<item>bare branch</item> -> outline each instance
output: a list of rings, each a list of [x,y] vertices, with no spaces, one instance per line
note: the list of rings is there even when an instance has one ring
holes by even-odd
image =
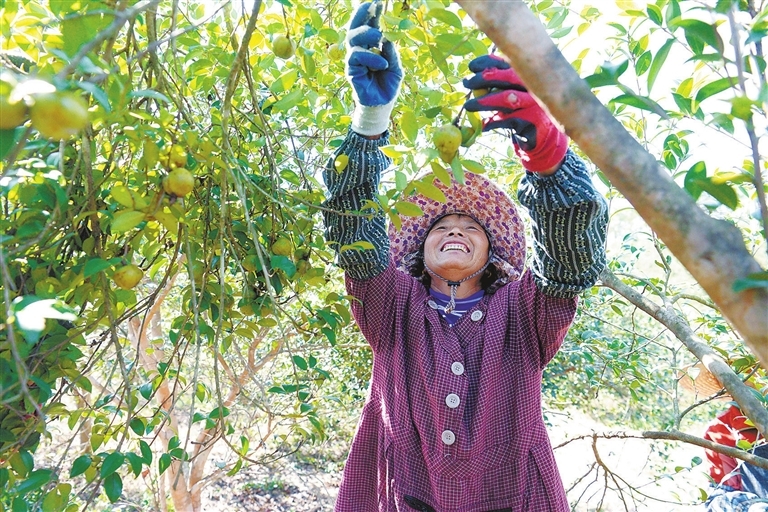
[[[724,386],[729,393],[739,405],[743,412],[752,420],[759,431],[765,436],[768,431],[768,411],[723,359],[711,348],[697,336],[683,318],[678,315],[671,307],[657,305],[629,286],[608,270],[601,274],[601,282],[618,293],[668,328],[705,366]]]

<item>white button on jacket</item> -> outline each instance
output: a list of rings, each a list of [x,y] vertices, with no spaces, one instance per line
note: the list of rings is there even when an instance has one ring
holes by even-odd
[[[476,322],[482,319],[483,315],[482,311],[478,310],[475,310],[470,316],[471,320]]]
[[[452,373],[458,376],[463,374],[464,372],[464,365],[460,362],[456,362],[452,363],[451,368]]]
[[[450,408],[454,408],[458,407],[460,403],[460,399],[458,395],[451,393],[446,396],[445,401],[446,405]]]
[[[444,444],[447,445],[452,445],[455,441],[455,437],[454,433],[450,430],[446,430],[442,432],[441,438]]]

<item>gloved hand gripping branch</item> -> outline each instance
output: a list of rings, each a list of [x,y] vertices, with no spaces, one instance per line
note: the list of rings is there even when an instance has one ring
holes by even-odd
[[[367,136],[378,135],[386,131],[403,76],[397,52],[392,42],[384,39],[379,27],[379,22],[383,7],[380,0],[362,4],[354,15],[350,23],[347,39],[348,46],[347,75],[353,89],[355,108],[352,118],[352,129],[359,134]]]
[[[534,172],[546,171],[555,167],[562,161],[568,148],[568,138],[557,126],[528,91],[517,74],[505,60],[495,55],[485,55],[472,60],[469,64],[469,68],[475,75],[462,81],[465,87],[472,90],[491,89],[491,93],[466,101],[465,110],[475,112],[488,111],[494,113],[484,120],[483,131],[507,128],[510,132],[516,153],[527,170]]]

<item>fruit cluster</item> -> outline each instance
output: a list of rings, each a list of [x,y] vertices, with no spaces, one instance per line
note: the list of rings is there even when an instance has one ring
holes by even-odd
[[[20,80],[10,72],[4,72],[0,77],[0,129],[6,130],[18,128],[29,119],[32,125],[43,137],[59,141],[67,139],[77,134],[88,124],[89,119],[87,102],[80,95],[72,91],[57,90],[51,83],[37,79]]]

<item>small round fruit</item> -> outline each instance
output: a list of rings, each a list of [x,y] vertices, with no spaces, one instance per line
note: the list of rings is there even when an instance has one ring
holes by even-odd
[[[113,277],[114,282],[121,288],[127,290],[133,289],[141,280],[143,277],[143,271],[137,266],[133,264],[128,264],[114,272]]]
[[[348,164],[349,159],[348,155],[344,154],[340,154],[335,158],[334,163],[334,167],[336,171],[340,173],[344,171]]]
[[[163,187],[166,193],[179,197],[183,197],[189,194],[194,188],[195,182],[193,174],[185,168],[176,168],[169,173],[163,180]]]
[[[344,59],[346,52],[344,46],[341,44],[335,44],[330,47],[329,52],[329,56],[332,60],[336,61]]]
[[[280,58],[284,59],[288,59],[293,56],[295,51],[295,47],[293,43],[287,36],[283,35],[278,35],[273,38],[272,44],[272,50],[275,55]]]
[[[261,269],[261,264],[259,258],[257,254],[249,254],[242,260],[242,265],[245,270],[250,272],[254,272]]]
[[[28,112],[28,108],[25,102],[20,99],[16,100],[8,96],[0,96],[0,129],[12,129],[18,127],[25,121]]]
[[[312,268],[310,263],[306,260],[300,259],[296,264],[297,273],[298,275],[302,275]]]
[[[447,153],[440,151],[439,152],[439,156],[443,162],[450,165],[456,155],[456,152],[451,153]]]
[[[442,154],[453,156],[460,147],[462,140],[462,134],[459,128],[452,124],[446,124],[438,128],[433,135],[433,142],[438,151]]]
[[[164,158],[163,162],[168,169],[173,169],[183,167],[187,164],[187,153],[181,145],[177,144],[173,144],[164,151]]]
[[[33,104],[30,109],[30,118],[33,126],[42,136],[56,140],[63,140],[75,135],[88,124],[88,110],[86,102],[79,96],[70,92],[56,91],[56,92],[37,94],[33,96]]]
[[[482,89],[476,89],[472,90],[472,93],[473,97],[477,98],[485,95],[489,93],[489,89],[485,88],[480,88]]]
[[[284,237],[279,237],[272,245],[272,251],[275,255],[286,256],[290,256],[293,248],[291,242],[288,238]]]

